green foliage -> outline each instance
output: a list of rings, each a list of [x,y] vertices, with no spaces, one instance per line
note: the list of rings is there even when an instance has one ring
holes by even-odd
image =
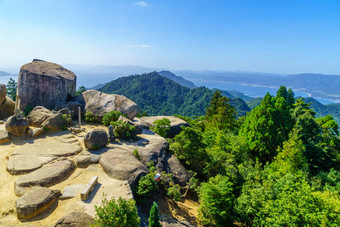
[[[103,227],[124,227],[129,226],[134,227],[138,227],[140,222],[140,218],[138,216],[137,208],[133,199],[127,200],[120,197],[117,201],[113,198],[110,201],[105,198],[102,200],[102,204],[99,206],[95,206],[96,214],[94,226]]]
[[[154,202],[152,207],[151,207],[149,219],[149,227],[160,227],[162,226],[159,221],[159,219],[158,206],[156,202]]]
[[[63,126],[63,130],[67,130],[68,126],[72,123],[72,119],[70,114],[62,114],[62,117],[65,123]]]
[[[97,115],[93,115],[93,113],[89,111],[88,110],[85,114],[85,121],[88,122],[95,122],[97,119]]]
[[[33,108],[29,103],[23,111],[22,113],[26,118],[28,116],[33,109]]]
[[[7,96],[11,98],[14,101],[16,101],[17,86],[17,82],[11,78],[10,77],[10,81],[8,82],[6,86],[7,88]]]
[[[142,113],[138,113],[136,116],[137,118],[146,117],[149,115],[144,111]]]
[[[86,89],[84,86],[80,86],[76,92],[75,91],[75,95],[76,97],[80,95],[87,90]]]
[[[177,184],[175,184],[171,183],[169,188],[167,190],[167,194],[172,200],[176,201],[180,201],[180,200],[182,197],[180,190],[180,186]]]
[[[127,122],[120,120],[116,121],[112,121],[111,124],[113,127],[113,131],[114,135],[118,138],[125,139],[133,139],[135,136],[135,127]]]
[[[137,149],[136,149],[133,151],[133,155],[139,160],[141,160],[141,158]]]
[[[226,176],[217,175],[216,177],[209,179],[209,182],[202,184],[199,190],[200,201],[199,216],[200,222],[205,226],[232,226],[233,222],[236,218],[233,209],[234,205],[233,184]]]
[[[122,114],[121,112],[117,111],[111,111],[105,114],[104,115],[102,121],[102,122],[105,126],[109,126],[112,121],[117,121],[118,119]]]
[[[166,118],[162,118],[162,119],[154,121],[153,124],[153,126],[151,126],[151,130],[159,135],[163,137],[166,137],[167,135],[167,133],[170,129],[170,120]]]
[[[138,200],[143,201],[145,201],[146,198],[150,197],[151,193],[155,191],[156,189],[156,183],[154,179],[155,175],[155,173],[154,172],[150,172],[150,173],[144,176],[142,176],[138,182],[138,184],[135,191],[137,196]]]

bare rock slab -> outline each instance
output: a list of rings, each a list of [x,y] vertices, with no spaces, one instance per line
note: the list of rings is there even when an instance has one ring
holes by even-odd
[[[5,130],[0,130],[0,144],[2,144],[8,142],[9,142],[9,135],[7,131]]]
[[[76,197],[78,196],[86,185],[84,184],[75,184],[71,185],[64,186],[66,187],[64,188],[61,196],[60,199],[66,199]]]
[[[30,187],[35,186],[42,186],[46,187],[54,185],[60,183],[66,179],[72,174],[76,167],[73,161],[71,161],[65,158],[66,159],[61,159],[54,162],[46,165],[26,175],[20,176],[15,182],[14,187],[14,191],[17,196],[21,196],[28,191]]]
[[[56,227],[85,227],[89,226],[94,223],[95,219],[93,217],[86,213],[82,212],[73,212],[69,214],[57,221],[57,223],[53,226]]]
[[[60,191],[58,190],[53,190],[43,187],[34,187],[28,192],[17,200],[16,202],[16,206],[17,214],[19,219],[29,219],[41,213],[48,208],[57,200],[59,195],[60,195]]]
[[[148,169],[139,161],[136,158],[130,151],[119,149],[110,149],[105,153],[100,156],[102,156],[99,162],[108,176],[115,179],[122,180],[127,180],[133,189],[136,184],[141,176],[148,174]]]
[[[25,174],[26,173],[31,172],[41,167],[45,164],[57,158],[56,156],[44,157],[45,156],[42,157],[34,155],[13,155],[12,157],[11,155],[7,162],[6,170],[13,175]]]
[[[82,147],[80,145],[77,141],[69,142],[71,143],[66,143],[61,139],[55,138],[57,139],[39,139],[35,140],[33,144],[25,144],[21,146],[13,152],[13,155],[29,155],[50,156],[59,156],[57,157],[70,156],[75,155],[82,151]]]

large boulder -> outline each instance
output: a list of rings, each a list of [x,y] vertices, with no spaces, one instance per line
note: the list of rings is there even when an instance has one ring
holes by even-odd
[[[2,101],[4,102],[0,102],[0,120],[6,119],[7,118],[13,115],[14,115],[15,103],[13,100],[8,97],[4,97],[6,98]]]
[[[131,151],[115,148],[116,149],[111,149],[104,153],[99,161],[100,165],[101,165],[108,176],[115,179],[122,180],[127,180],[132,188],[136,185],[141,176],[148,174],[148,168],[135,158]]]
[[[170,129],[167,134],[168,139],[169,138],[173,138],[182,131],[182,126],[187,127],[190,125],[185,121],[177,117],[171,116],[154,116],[152,117],[145,117],[139,118],[143,121],[142,122],[148,123],[146,124],[150,127],[153,126],[155,121],[158,120],[162,120],[160,119],[166,118],[170,120]]]
[[[58,198],[60,194],[60,190],[53,190],[43,187],[35,187],[31,189],[31,190],[21,197],[16,201],[16,205],[17,215],[19,219],[28,219],[33,217],[41,213],[52,205]]]
[[[84,144],[87,149],[97,149],[101,147],[105,147],[107,145],[108,141],[108,136],[105,130],[101,129],[96,129],[94,130],[89,132],[85,135],[84,140]]]
[[[0,84],[0,103],[3,103],[6,98],[7,93],[7,89],[5,85],[4,84]]]
[[[82,212],[73,212],[66,215],[66,216],[58,220],[54,227],[84,227],[91,226],[95,220],[93,217],[86,213]]]
[[[30,113],[28,117],[29,125],[31,126],[43,128],[54,131],[61,130],[62,130],[64,125],[66,125],[66,121],[62,116],[62,112],[53,112],[42,106],[36,106]]]
[[[98,115],[98,121],[102,122],[101,121],[103,116],[107,113],[111,111],[119,111],[124,114],[126,114],[127,118],[132,119],[138,114],[140,109],[137,104],[124,96],[120,95],[112,94],[107,94],[100,92],[96,90],[89,90],[82,93],[82,97],[85,105],[85,111],[93,112],[93,115]]]
[[[15,182],[14,187],[14,191],[17,196],[21,196],[27,192],[29,188],[35,186],[39,186],[48,187],[59,183],[63,181],[69,177],[73,172],[76,168],[74,162],[67,159],[61,159],[51,163],[50,163],[26,175],[20,176]]]
[[[24,135],[28,127],[28,122],[26,118],[19,116],[11,116],[5,123],[5,127],[8,132],[16,136],[20,136]]]
[[[34,62],[26,64],[21,67],[18,82],[16,108],[22,111],[27,107],[43,106],[49,109],[53,109],[57,102],[65,102],[69,100],[74,96],[76,89],[76,75],[69,70],[57,64],[39,60],[33,60]]]

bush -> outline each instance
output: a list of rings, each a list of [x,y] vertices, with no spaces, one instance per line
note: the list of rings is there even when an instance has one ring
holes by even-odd
[[[140,218],[138,216],[137,208],[133,199],[127,200],[120,197],[117,201],[113,198],[108,201],[105,197],[102,201],[102,205],[98,206],[95,206],[96,211],[96,215],[95,219],[94,226],[106,227],[107,226],[124,227],[129,226],[134,227],[138,227],[140,222]]]
[[[70,114],[62,114],[62,117],[66,123],[66,125],[63,125],[63,130],[67,130],[67,127],[72,123],[72,119]]]
[[[150,196],[152,192],[156,190],[156,183],[154,179],[156,173],[152,172],[148,174],[140,178],[140,179],[138,182],[138,184],[135,191],[137,196],[139,200],[143,201]]]
[[[139,161],[141,158],[137,149],[136,148],[133,152],[133,154]]]
[[[85,121],[88,122],[95,122],[97,119],[97,115],[93,115],[93,113],[89,111],[88,110],[85,114]]]
[[[135,116],[139,118],[148,116],[148,115],[145,111],[141,113],[139,113]]]
[[[172,200],[177,201],[181,201],[179,200],[183,197],[182,196],[180,192],[180,186],[177,184],[170,183],[170,187],[167,190],[167,194]]]
[[[112,121],[117,121],[118,119],[122,114],[121,112],[117,111],[111,111],[107,113],[103,116],[102,122],[105,126],[109,126]]]
[[[111,124],[112,125],[114,129],[113,130],[114,135],[118,138],[127,139],[131,139],[135,137],[135,132],[134,134],[135,128],[135,127],[131,125],[127,122],[122,121],[122,120],[115,121],[117,122],[112,121]]]
[[[157,120],[152,123],[155,125],[151,126],[151,130],[159,135],[163,137],[166,137],[167,133],[170,129],[170,120],[166,118],[162,118],[164,119]]]

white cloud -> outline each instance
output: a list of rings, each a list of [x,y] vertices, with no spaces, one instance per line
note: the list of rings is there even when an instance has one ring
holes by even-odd
[[[151,45],[141,44],[136,44],[134,45],[129,45],[128,48],[148,48],[153,47]]]
[[[149,4],[147,2],[143,1],[138,1],[140,2],[134,2],[134,4],[142,7],[149,7]]]

